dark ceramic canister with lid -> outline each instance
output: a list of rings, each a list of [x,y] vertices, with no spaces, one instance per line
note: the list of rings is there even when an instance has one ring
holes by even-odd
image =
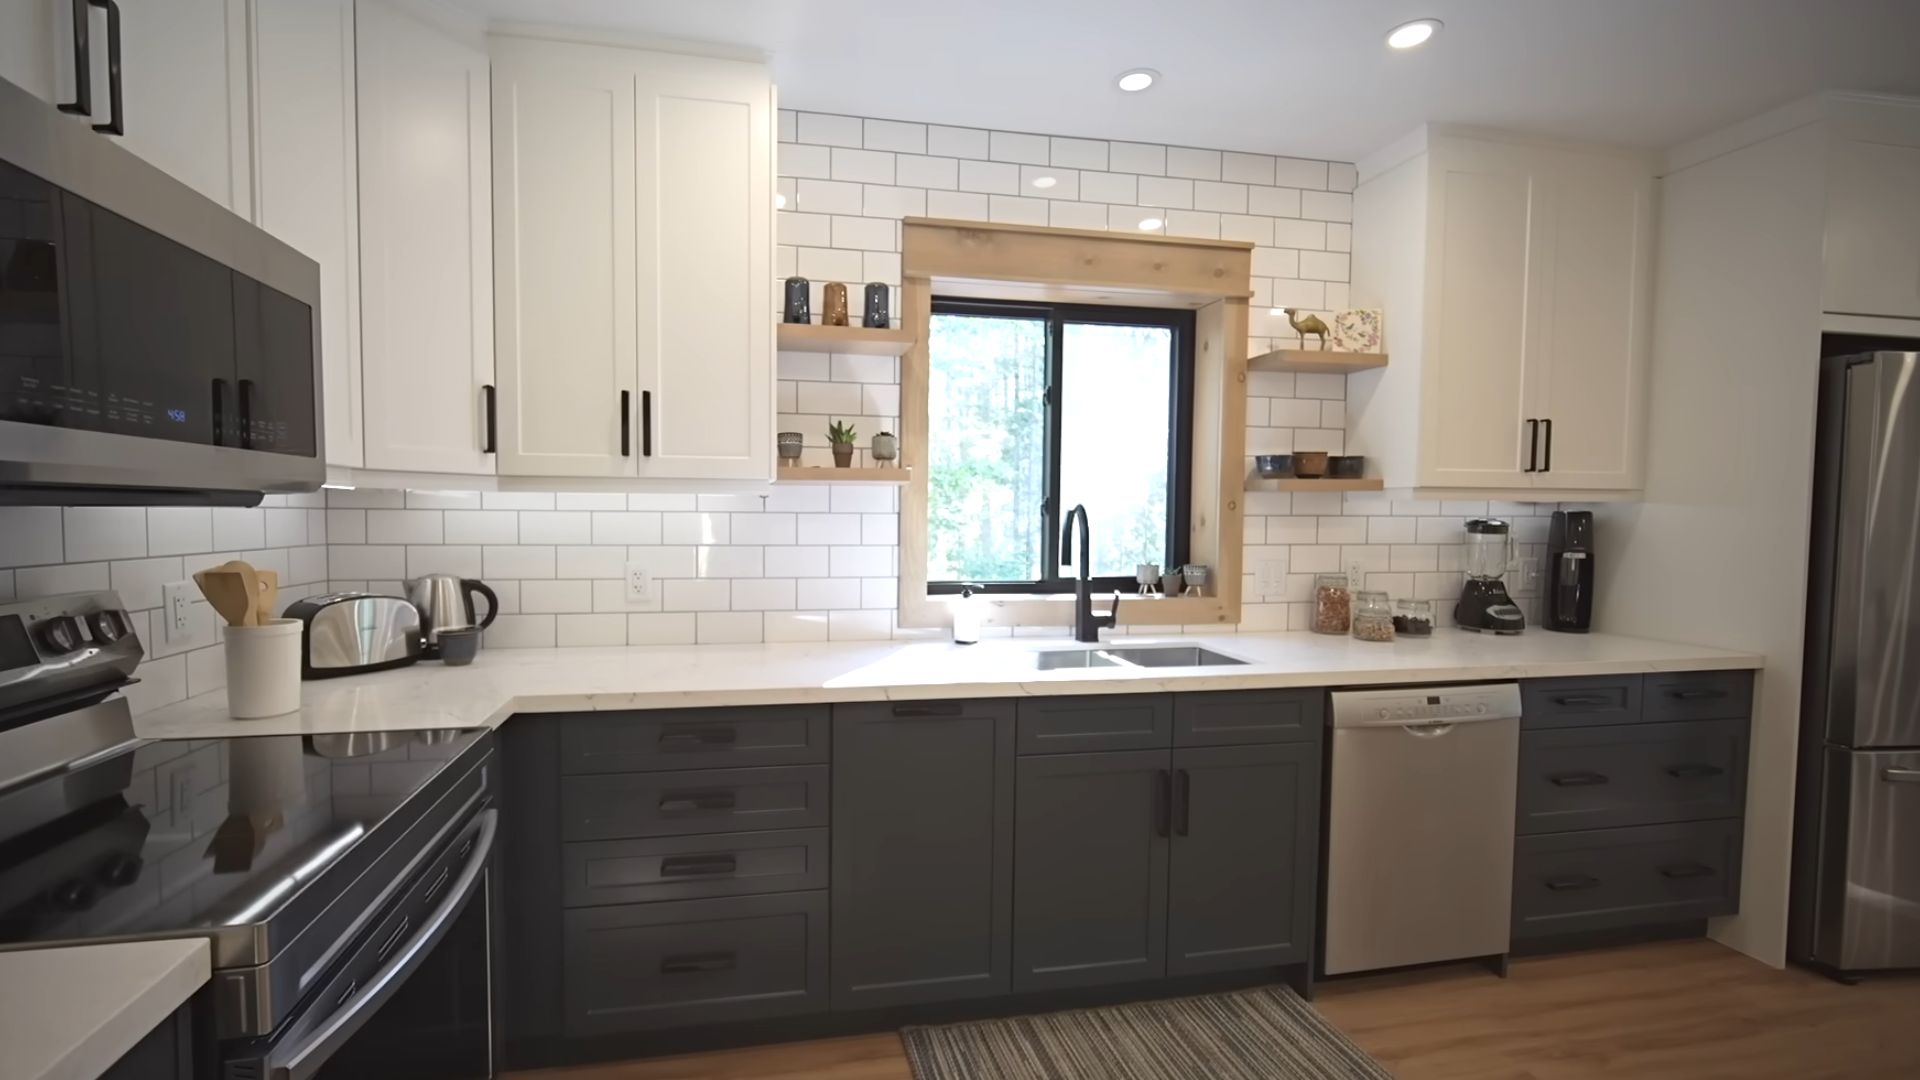
[[[864,295],[863,326],[869,328],[888,328],[890,324],[890,289],[885,283],[871,282],[865,286]]]
[[[811,322],[810,298],[810,288],[808,280],[803,277],[796,276],[785,279],[784,322],[790,324],[807,324]]]

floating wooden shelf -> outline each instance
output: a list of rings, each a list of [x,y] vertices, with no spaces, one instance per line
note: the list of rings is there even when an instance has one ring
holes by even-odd
[[[907,484],[911,479],[911,470],[903,467],[858,467],[840,468],[828,466],[796,466],[780,465],[777,471],[777,480],[784,482]]]
[[[1380,478],[1290,478],[1266,479],[1250,473],[1247,490],[1268,490],[1312,492],[1384,491],[1384,481]]]
[[[905,328],[878,329],[855,326],[837,326],[780,323],[778,327],[777,346],[780,351],[891,356],[899,356],[915,343],[914,335]]]
[[[1332,352],[1296,349],[1279,349],[1248,358],[1248,370],[1260,371],[1331,374],[1344,374],[1386,366],[1389,358],[1383,353]]]

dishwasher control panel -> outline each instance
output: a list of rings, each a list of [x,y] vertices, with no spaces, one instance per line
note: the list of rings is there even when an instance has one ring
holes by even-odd
[[[1411,687],[1335,691],[1330,695],[1332,724],[1335,728],[1397,725],[1454,723],[1484,720],[1509,720],[1521,717],[1521,698],[1518,683],[1500,683],[1457,686]]]

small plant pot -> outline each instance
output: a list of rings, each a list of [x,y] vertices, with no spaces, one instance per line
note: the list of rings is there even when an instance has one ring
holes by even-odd
[[[898,441],[895,435],[885,432],[874,435],[870,449],[871,455],[875,461],[884,462],[890,462],[896,459],[898,455]]]
[[[851,466],[854,449],[852,444],[834,443],[831,447],[835,466],[839,468],[846,468]]]
[[[804,440],[803,434],[799,432],[778,432],[777,437],[777,446],[779,458],[784,461],[797,461],[802,455]]]

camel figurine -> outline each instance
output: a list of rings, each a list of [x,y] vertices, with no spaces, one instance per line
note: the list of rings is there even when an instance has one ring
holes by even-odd
[[[1328,327],[1319,317],[1308,313],[1302,319],[1299,309],[1288,307],[1282,309],[1288,318],[1289,324],[1299,336],[1300,348],[1304,350],[1304,340],[1306,335],[1310,333],[1318,335],[1320,350],[1324,351],[1326,347]]]

